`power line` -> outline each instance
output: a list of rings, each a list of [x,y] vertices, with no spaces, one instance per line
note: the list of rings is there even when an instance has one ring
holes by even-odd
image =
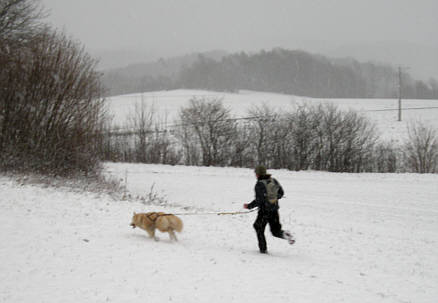
[[[174,129],[178,127],[183,127],[200,125],[204,125],[213,122],[222,122],[241,121],[262,120],[275,122],[277,115],[269,115],[267,116],[251,116],[232,118],[214,120],[202,121],[196,121],[189,123],[163,124],[163,125],[167,125],[162,130],[157,128],[148,130],[140,131],[133,128],[119,127],[111,129],[108,134],[113,136],[122,136],[131,135],[139,133],[147,134],[156,133],[173,133],[176,131]],[[362,110],[359,112],[377,112],[396,111],[400,110],[397,108],[393,108],[389,109],[380,109]],[[403,108],[403,110],[417,110],[434,109],[438,109],[438,106],[432,106],[428,107],[419,107]]]
[[[398,111],[399,109],[400,108],[396,108],[392,109],[380,109],[366,110],[362,110],[362,112],[374,112],[391,111]],[[403,108],[403,110],[414,110],[431,109],[438,109],[438,107],[434,106],[430,106],[432,107],[419,107]]]
[[[130,134],[141,133],[139,132],[148,133],[159,133],[174,132],[166,129],[170,129],[180,127],[200,125],[204,125],[213,122],[225,122],[245,120],[253,120],[262,119],[267,121],[272,120],[272,121],[276,120],[271,117],[275,117],[271,115],[269,116],[254,116],[242,117],[222,119],[215,120],[201,121],[196,121],[188,123],[168,124],[167,125],[164,130],[157,129],[153,130],[140,131],[133,128],[129,128],[119,127],[111,129],[110,134],[119,135],[123,136],[125,133]]]

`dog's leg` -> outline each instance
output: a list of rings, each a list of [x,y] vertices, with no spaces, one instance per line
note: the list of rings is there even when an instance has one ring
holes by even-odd
[[[148,229],[146,229],[147,232],[150,238],[154,238],[154,230]]]
[[[155,229],[148,229],[146,230],[150,237],[151,239],[152,237],[155,241],[159,241],[159,239],[155,234]]]
[[[154,239],[154,240],[158,242],[159,240],[160,239],[156,236],[155,231],[155,229],[152,230],[152,235]]]
[[[178,240],[175,233],[171,228],[168,232],[171,240],[178,241]]]

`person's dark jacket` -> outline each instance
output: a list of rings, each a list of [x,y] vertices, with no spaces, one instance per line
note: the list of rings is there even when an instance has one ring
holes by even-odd
[[[258,180],[255,186],[255,200],[248,204],[248,209],[251,209],[257,207],[259,208],[259,212],[264,212],[275,211],[279,209],[278,202],[274,204],[268,202],[266,196],[267,192],[266,188],[264,184],[261,180],[270,179],[271,175],[267,174],[269,175],[259,176]],[[277,183],[279,186],[278,195],[278,199],[282,198],[284,194],[283,189],[276,179],[272,178],[272,181]]]

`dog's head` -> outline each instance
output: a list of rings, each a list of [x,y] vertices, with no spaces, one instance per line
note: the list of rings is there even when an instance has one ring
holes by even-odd
[[[136,228],[137,216],[137,215],[134,211],[132,219],[130,226],[132,226],[133,229]]]

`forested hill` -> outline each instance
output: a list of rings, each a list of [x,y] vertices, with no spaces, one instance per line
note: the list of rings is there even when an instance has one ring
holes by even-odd
[[[392,66],[373,63],[361,63],[353,59],[333,59],[297,50],[273,49],[252,54],[240,53],[225,55],[200,54],[190,60],[185,57],[178,59],[161,60],[149,65],[144,65],[142,69],[135,65],[136,73],[130,73],[128,68],[105,72],[103,81],[111,95],[126,93],[182,88],[193,89],[202,89],[220,91],[236,91],[242,89],[275,92],[312,97],[339,98],[391,98],[398,95],[398,70]],[[426,83],[412,78],[408,73],[404,72],[402,76],[402,93],[405,98],[416,98],[421,99],[434,98],[438,99],[438,81],[432,79]],[[156,72],[151,70],[152,66]]]

